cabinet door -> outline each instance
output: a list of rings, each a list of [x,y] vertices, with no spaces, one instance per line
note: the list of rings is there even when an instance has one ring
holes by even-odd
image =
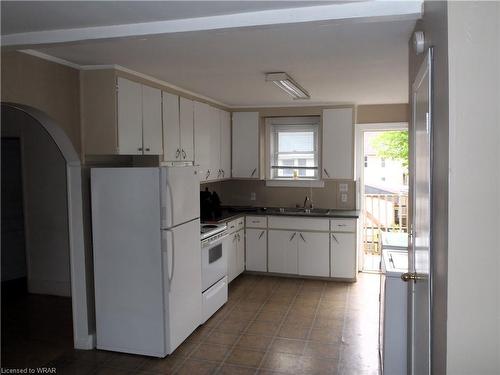
[[[285,231],[269,230],[268,255],[268,268],[269,272],[283,273],[288,274],[298,274],[298,244],[297,239],[298,233],[294,231]]]
[[[164,92],[163,92],[163,137],[164,157],[164,161],[178,161],[180,156],[179,143],[180,138],[179,125],[179,96]]]
[[[354,179],[354,139],[353,112],[352,108],[338,108],[336,109],[329,109],[323,110],[323,135],[322,158],[322,175],[323,179]]]
[[[240,230],[239,232],[238,230],[238,238],[236,256],[236,276],[237,276],[242,273],[245,269],[245,234],[244,230]],[[266,256],[267,258],[267,253]]]
[[[266,230],[256,229],[246,229],[246,243],[245,247],[246,259],[246,269],[252,271],[256,271],[267,272],[267,235]]]
[[[231,126],[230,113],[225,111],[221,111],[220,114],[221,115],[220,136],[221,141],[220,142],[220,166],[222,173],[221,178],[231,178]]]
[[[181,97],[179,105],[180,111],[180,145],[181,151],[180,158],[183,161],[194,161],[194,101],[187,99]]]
[[[143,147],[145,155],[161,155],[163,152],[162,137],[162,97],[161,90],[147,86],[142,85],[142,115],[143,137]]]
[[[237,263],[238,241],[238,234],[236,233],[231,234],[226,240],[227,247],[228,251],[227,250],[228,258],[227,256],[228,266],[228,282],[231,282],[237,275]]]
[[[216,180],[221,178],[221,174],[220,159],[221,152],[220,148],[221,138],[220,134],[221,126],[220,110],[216,108],[209,106],[209,117],[210,121],[209,126],[210,130],[209,133],[210,137],[209,168],[210,173],[209,180]]]
[[[194,101],[194,128],[195,150],[195,165],[199,166],[199,171],[200,181],[207,181],[210,176],[209,168],[210,154],[210,134],[209,107],[207,104]]]
[[[330,254],[329,241],[329,233],[301,232],[298,235],[298,266],[300,275],[315,276],[329,277],[330,273],[329,254]]]
[[[232,176],[235,178],[259,178],[259,112],[233,112],[232,137]]]
[[[142,85],[120,77],[117,80],[118,91],[117,95],[118,149],[118,154],[129,155],[138,155],[143,154],[142,101]]]
[[[356,276],[356,233],[331,233],[331,277],[354,279]]]

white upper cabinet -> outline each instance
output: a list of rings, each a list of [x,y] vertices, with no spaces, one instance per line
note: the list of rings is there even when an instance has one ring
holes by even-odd
[[[259,112],[233,112],[232,137],[232,178],[259,178]]]
[[[164,161],[172,162],[179,160],[180,151],[179,146],[180,138],[179,115],[179,96],[165,92],[164,91],[162,96],[163,106],[163,137],[164,153],[163,157]]]
[[[165,162],[192,162],[194,159],[194,104],[192,100],[187,99],[163,91],[163,127],[164,159]]]
[[[142,85],[119,77],[117,79],[117,108],[118,142],[117,148],[118,154],[131,155],[143,155],[143,149],[142,104]]]
[[[209,110],[209,121],[208,125],[209,129],[209,140],[210,144],[209,155],[209,168],[210,174],[208,180],[216,180],[221,178],[220,163],[221,141],[221,137],[220,133],[221,129],[220,124],[221,123],[220,116],[220,110],[211,106],[208,106]]]
[[[190,162],[194,161],[194,101],[181,97],[180,96],[179,103],[179,110],[180,132],[180,148],[182,161],[186,161]]]
[[[210,177],[211,173],[210,168],[210,126],[210,108],[208,104],[194,101],[194,129],[195,151],[195,165],[199,165],[199,171],[200,181],[207,181]]]
[[[354,141],[353,108],[337,108],[335,109],[325,109],[322,116],[323,126],[322,151],[322,179],[354,179]]]
[[[162,136],[162,97],[161,90],[147,86],[142,85],[142,116],[143,138],[143,150],[145,155],[161,155],[163,151]]]
[[[220,160],[221,178],[226,179],[231,177],[231,122],[230,113],[222,110],[220,112]]]

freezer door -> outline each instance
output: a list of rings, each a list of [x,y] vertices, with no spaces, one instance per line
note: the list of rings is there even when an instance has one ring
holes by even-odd
[[[168,325],[165,329],[168,339],[168,352],[171,353],[201,324],[202,302],[201,259],[201,246],[199,236],[200,220],[195,220],[168,230],[163,230],[164,238],[164,249],[163,253],[165,274],[165,290],[167,297]]]
[[[163,293],[163,278],[160,222],[159,175],[159,168],[100,168],[91,170],[91,190],[95,299],[97,348],[101,349],[162,357],[166,355],[164,329],[165,323]]]
[[[172,167],[164,167],[160,168],[161,184],[162,214],[162,228],[170,228],[200,217],[200,210],[199,183],[197,167],[191,166],[176,166]],[[197,237],[199,240],[199,232]]]

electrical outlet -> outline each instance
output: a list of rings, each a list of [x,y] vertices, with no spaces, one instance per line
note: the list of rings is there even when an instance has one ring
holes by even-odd
[[[347,193],[342,193],[341,196],[341,202],[343,203],[347,203],[348,199],[348,197]]]
[[[346,183],[339,183],[339,191],[342,192],[346,192],[347,194],[348,190],[348,184]]]
[[[250,195],[250,199],[251,201],[255,201],[256,199],[256,194],[255,192],[251,192]]]

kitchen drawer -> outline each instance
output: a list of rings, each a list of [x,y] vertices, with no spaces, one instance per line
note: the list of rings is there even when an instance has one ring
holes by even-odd
[[[228,289],[227,278],[226,276],[207,290],[202,293],[202,324],[206,322],[213,314],[227,302],[228,298]]]
[[[265,216],[246,216],[246,227],[249,228],[267,228],[267,217]]]
[[[331,219],[331,231],[334,232],[356,232],[356,219]]]
[[[269,228],[272,229],[302,230],[309,231],[329,231],[329,219],[314,218],[294,217],[273,216],[269,216]]]
[[[231,234],[239,230],[239,222],[243,220],[243,218],[239,218],[229,221],[227,224],[227,228],[228,234]]]

